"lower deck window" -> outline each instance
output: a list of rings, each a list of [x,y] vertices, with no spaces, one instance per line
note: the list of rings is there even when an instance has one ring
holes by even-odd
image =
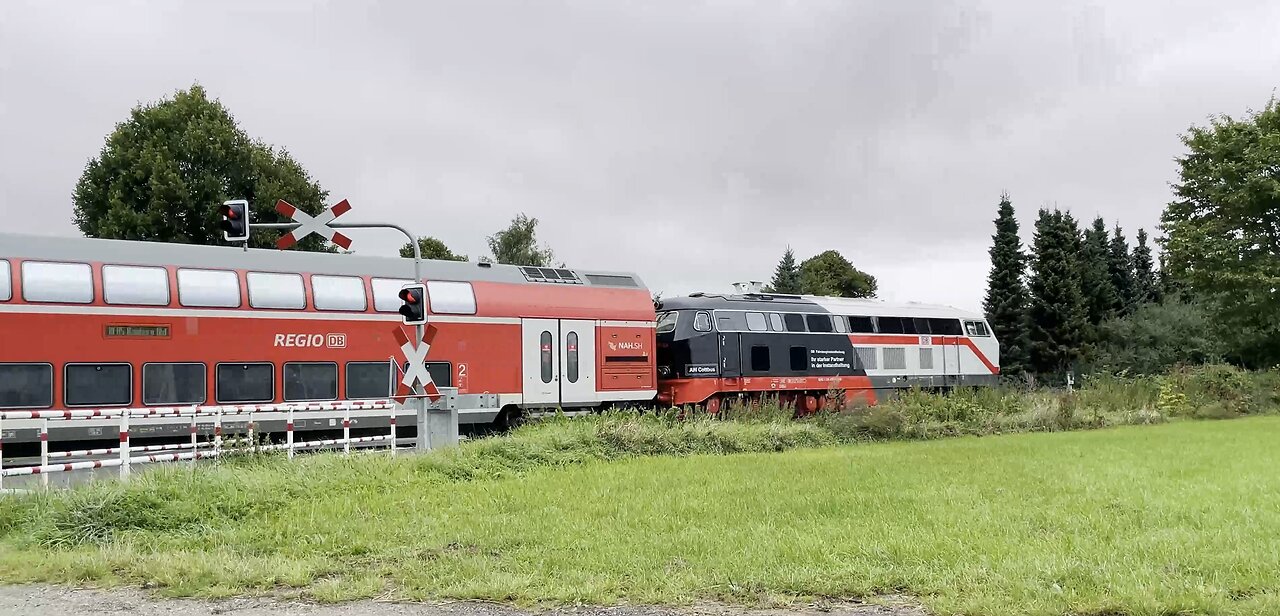
[[[143,366],[143,402],[147,405],[162,405],[195,404],[204,402],[206,398],[206,366],[201,363],[150,363]]]
[[[42,408],[51,407],[53,403],[53,367],[49,364],[0,364],[0,408]]]
[[[351,362],[346,365],[346,399],[370,399],[385,398],[391,395],[392,379],[390,362]]]
[[[270,402],[274,400],[274,366],[269,363],[252,363],[238,364],[221,364],[217,365],[216,388],[216,398],[219,403],[253,403]]]
[[[69,406],[107,406],[128,405],[132,400],[132,367],[128,364],[70,364],[65,367],[64,384],[64,403]]]
[[[338,389],[337,385],[338,369],[337,364],[320,362],[312,363],[297,362],[284,364],[284,401],[295,401],[336,400]]]

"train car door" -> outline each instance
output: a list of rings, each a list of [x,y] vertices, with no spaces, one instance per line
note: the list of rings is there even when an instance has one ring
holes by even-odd
[[[953,336],[942,337],[943,369],[944,378],[943,383],[947,386],[953,386],[959,382],[960,368],[960,338]]]
[[[560,320],[560,401],[563,406],[574,406],[595,401],[597,397],[596,384],[595,322],[588,320]]]
[[[561,336],[560,321],[553,319],[522,319],[522,336],[523,400],[524,404],[534,406],[554,406],[560,403],[560,344]]]
[[[720,341],[720,377],[725,378],[732,378],[741,376],[740,355],[740,335],[736,333],[722,333],[718,334]]]

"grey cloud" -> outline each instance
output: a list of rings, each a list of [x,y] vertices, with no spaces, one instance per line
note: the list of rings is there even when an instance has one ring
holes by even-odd
[[[474,257],[485,253],[484,238],[522,210],[543,220],[540,236],[573,266],[634,270],[665,294],[726,287],[732,280],[767,279],[787,243],[803,257],[834,247],[880,278],[885,297],[978,306],[985,281],[991,221],[1000,191],[1011,191],[1028,241],[1036,207],[1053,201],[1088,218],[1099,213],[1129,230],[1154,226],[1173,177],[1178,131],[1216,111],[1237,113],[1270,95],[1280,51],[1272,32],[1280,11],[1258,2],[1032,4],[1007,0],[994,2],[338,3],[260,7],[251,2],[15,5],[0,7],[0,189],[0,209],[28,208],[19,230],[71,234],[69,195],[83,165],[130,107],[199,81],[228,105],[248,132],[290,150],[336,198],[350,197],[360,218],[395,218]],[[392,235],[360,234],[355,249],[389,255],[399,243]]]

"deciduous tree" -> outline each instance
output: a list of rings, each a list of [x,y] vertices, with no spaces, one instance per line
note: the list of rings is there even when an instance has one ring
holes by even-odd
[[[418,237],[419,250],[423,259],[462,261],[468,261],[467,256],[453,253],[441,240],[433,237]],[[413,257],[412,245],[407,241],[400,249],[399,253],[401,257],[409,258]]]
[[[202,87],[197,85],[158,102],[134,107],[127,119],[117,124],[98,156],[89,161],[73,192],[74,222],[87,237],[202,244],[224,244],[218,225],[217,206],[227,199],[249,199],[252,222],[288,222],[273,209],[280,198],[313,216],[325,209],[328,195],[289,154],[249,137],[236,123],[225,105],[210,98]],[[249,241],[251,247],[272,247],[281,230],[254,230]],[[293,249],[332,251],[336,248],[313,234],[303,240]]]
[[[876,278],[854,267],[848,260],[835,250],[827,250],[804,261],[800,266],[801,286],[804,294],[846,297],[875,297],[877,286]]]
[[[499,231],[487,238],[492,255],[492,260],[502,264],[545,267],[552,266],[554,255],[550,248],[539,246],[536,237],[536,228],[539,220],[520,213],[512,221],[506,229]]]

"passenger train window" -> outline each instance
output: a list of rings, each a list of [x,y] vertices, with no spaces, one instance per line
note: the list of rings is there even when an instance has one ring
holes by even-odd
[[[25,261],[21,265],[23,298],[30,302],[91,303],[94,297],[92,270],[88,264],[80,263],[60,263]]]
[[[707,332],[711,331],[711,322],[709,313],[700,311],[696,313],[694,320],[693,327],[695,331],[703,332]]]
[[[805,371],[809,369],[808,355],[808,351],[806,347],[798,346],[792,346],[790,349],[790,363],[792,371]]]
[[[808,314],[805,318],[810,332],[816,332],[825,333],[832,332],[833,328],[830,315],[821,314]]]
[[[132,367],[128,364],[67,364],[64,369],[64,403],[68,406],[106,406],[127,405],[132,402]]]
[[[373,278],[371,280],[375,310],[381,312],[397,312],[402,304],[398,294],[403,286],[413,281],[408,279],[389,279]]]
[[[473,288],[469,282],[461,281],[426,281],[428,301],[431,312],[439,314],[475,314],[477,309]]]
[[[274,379],[275,373],[273,363],[231,363],[216,365],[216,388],[215,395],[218,403],[263,403],[273,401],[275,397],[274,388]]]
[[[109,304],[148,305],[166,305],[170,302],[168,274],[163,267],[154,267],[103,265],[102,273],[104,301]]]
[[[914,325],[915,331],[914,333],[921,334],[932,334],[930,326],[929,319],[923,318],[913,318],[912,320]]]
[[[781,313],[769,313],[769,322],[771,331],[779,332],[784,331],[784,324]]]
[[[848,322],[845,316],[841,315],[832,315],[832,320],[836,333],[848,333]]]
[[[786,331],[791,332],[806,332],[803,315],[790,313],[788,313],[783,315],[784,322]]]
[[[914,319],[909,317],[901,317],[901,321],[904,334],[915,334],[922,333],[917,331]]]
[[[305,294],[301,275],[295,274],[254,272],[248,272],[246,276],[250,306],[254,308],[271,309],[304,309],[306,305]]]
[[[0,260],[0,301],[9,301],[12,297],[12,289],[11,268],[10,263],[6,260]]]
[[[866,316],[849,316],[849,331],[852,333],[875,333],[875,329],[872,317]]]
[[[198,404],[205,401],[207,389],[206,384],[206,366],[202,363],[148,363],[143,365],[143,404],[150,405]]]
[[[177,276],[180,305],[190,307],[239,307],[241,303],[238,275],[233,271],[213,270],[178,269]]]
[[[578,336],[576,332],[570,332],[566,337],[566,354],[567,378],[570,383],[574,383],[578,382],[579,372]]]
[[[733,311],[723,312],[717,310],[716,315],[718,329],[723,332],[732,331],[746,331],[747,327],[746,320],[743,312]]]
[[[980,321],[966,321],[965,324],[969,336],[976,336],[980,337],[990,335],[984,322]]]
[[[392,374],[390,362],[350,362],[346,364],[346,399],[372,399],[389,397],[391,393]]]
[[[751,331],[768,331],[768,325],[764,313],[756,312],[746,312],[746,320],[747,328]]]
[[[961,326],[960,321],[956,319],[929,318],[931,331],[933,334],[946,335],[961,335],[963,332]]]
[[[337,388],[338,368],[336,363],[324,362],[290,362],[284,364],[283,372],[284,386],[284,398],[285,402],[302,401],[333,400],[337,398],[338,386]]]
[[[553,376],[553,368],[552,359],[553,355],[552,348],[552,334],[548,331],[543,331],[540,336],[540,363],[541,379],[543,383],[551,383]]]
[[[656,334],[674,332],[678,319],[678,311],[669,311],[661,314],[658,318],[656,325]]]
[[[23,364],[13,363],[11,364],[0,364],[0,408],[14,409],[19,408],[45,408],[53,405],[53,368],[51,364],[43,363],[29,363]]]
[[[311,280],[313,303],[316,310],[364,311],[367,306],[364,283],[362,279],[358,277],[312,275]]]
[[[884,333],[899,334],[904,333],[903,320],[899,317],[888,317],[882,316],[877,318],[878,330],[879,333]]]
[[[756,345],[751,347],[751,370],[757,372],[768,372],[770,369],[770,361],[769,346]]]

